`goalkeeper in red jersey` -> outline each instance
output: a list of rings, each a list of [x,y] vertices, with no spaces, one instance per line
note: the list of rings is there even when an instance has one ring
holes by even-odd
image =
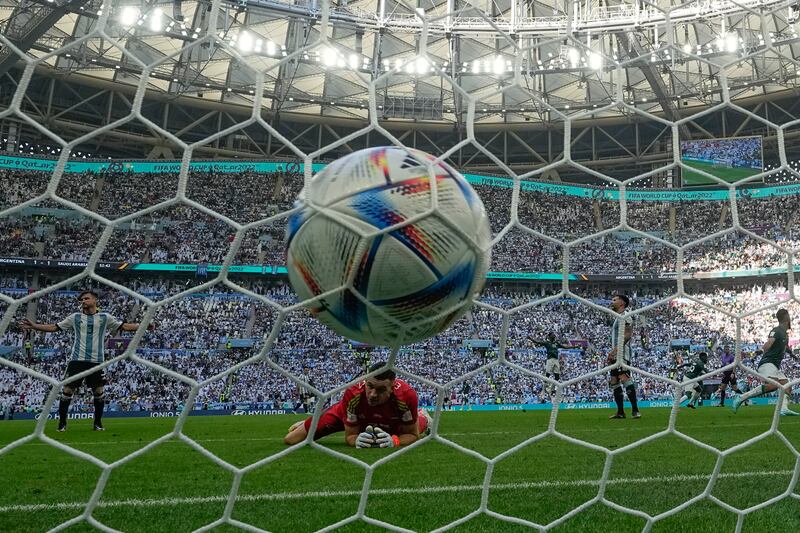
[[[418,440],[420,436],[427,433],[430,423],[430,417],[424,409],[418,409],[418,401],[417,394],[409,384],[398,378],[393,370],[387,369],[364,380],[346,390],[341,401],[332,406],[321,415],[314,436],[316,440],[331,434],[344,431],[346,444],[359,448],[379,447],[384,448],[408,445]],[[312,416],[292,425],[284,439],[287,445],[296,444],[306,439],[312,422]],[[369,369],[369,373],[385,368],[385,362],[374,363]]]

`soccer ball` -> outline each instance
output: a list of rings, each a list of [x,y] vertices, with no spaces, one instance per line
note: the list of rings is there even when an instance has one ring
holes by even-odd
[[[487,215],[481,200],[463,176],[443,162],[433,164],[434,157],[421,151],[391,147],[364,149],[339,159],[317,174],[300,194],[298,204],[301,208],[289,218],[287,232],[287,266],[290,283],[301,300],[307,300],[340,288],[345,288],[309,303],[309,309],[319,320],[343,336],[366,344],[396,346],[422,340],[442,331],[467,311],[473,298],[481,291],[489,265],[491,233]],[[432,173],[437,179],[437,205],[434,211],[430,182]],[[411,218],[427,212],[431,214],[402,226]]]

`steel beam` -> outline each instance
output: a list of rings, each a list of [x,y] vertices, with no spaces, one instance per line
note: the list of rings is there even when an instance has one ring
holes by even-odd
[[[87,4],[90,0],[77,0],[55,1],[51,3],[42,3],[30,0],[22,0],[12,13],[3,31],[4,36],[17,48],[23,53],[27,53],[38,40],[64,16]],[[8,47],[0,47],[0,77],[21,59]]]

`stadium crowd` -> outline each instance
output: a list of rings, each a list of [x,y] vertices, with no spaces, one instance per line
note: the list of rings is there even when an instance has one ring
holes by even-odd
[[[194,379],[205,380],[259,353],[276,323],[276,308],[224,287],[214,287],[173,302],[157,310],[151,328],[143,334],[136,356]],[[191,263],[220,263],[228,254],[236,232],[231,225],[192,206],[171,203],[116,227],[100,257],[109,261]],[[563,352],[562,374],[567,380],[602,368],[610,342],[610,316],[564,298],[514,314],[507,340],[507,361],[542,374],[545,354],[534,342],[552,332],[565,342],[580,341],[581,349]],[[300,310],[287,315],[268,355],[272,361],[321,390],[330,390],[361,373],[369,361],[388,357],[385,351],[355,347]],[[0,219],[0,255],[86,261],[102,232],[101,224],[49,200]],[[406,348],[397,360],[400,368],[410,374],[444,384],[497,359],[501,316],[485,308],[478,307],[439,336]],[[302,176],[289,173],[218,174],[192,171],[188,176],[187,197],[239,223],[251,223],[289,210],[302,186]],[[668,348],[673,339],[689,339],[695,346],[706,346],[718,338],[730,344],[736,325],[723,314],[687,300],[674,300],[642,315],[636,324],[634,367],[665,377],[672,363]],[[172,199],[179,183],[177,174],[65,174],[56,191],[61,198],[113,219]],[[523,190],[519,196],[518,220],[529,229],[566,242],[620,225],[618,201]],[[676,270],[676,250],[623,228],[616,232],[577,243],[570,249],[569,272],[592,274],[655,274]],[[681,245],[731,227],[732,215],[728,202],[632,202],[627,203],[628,227]],[[254,401],[268,408],[293,408],[309,396],[267,361],[261,359],[211,383],[200,391],[197,405],[228,406]],[[187,398],[187,385],[136,361],[120,360],[108,369],[110,408],[122,410],[174,410]],[[786,264],[785,253],[749,234],[736,230],[695,245],[684,252],[685,272],[771,267]],[[507,365],[494,365],[449,389],[446,404],[535,403],[549,400],[541,381]],[[739,223],[749,232],[797,249],[798,198],[788,196],[763,199],[740,197],[737,202]],[[514,227],[494,246],[492,270],[557,272],[563,268],[563,246]],[[56,378],[62,376],[71,342],[66,334],[39,334],[29,340],[11,329],[0,338],[9,358]],[[758,308],[787,298],[785,286],[750,285],[688,287],[693,296],[730,312]],[[278,218],[247,230],[233,263],[283,265],[286,218]],[[16,410],[37,410],[49,391],[45,383],[0,365],[0,404],[13,405]],[[0,170],[6,208],[42,193],[49,179],[49,173]],[[204,278],[177,279],[127,276],[119,282],[157,301],[203,282]],[[495,234],[507,226],[511,216],[511,188],[477,185]],[[55,322],[77,309],[74,292],[62,291],[39,298],[35,311],[38,322]],[[752,350],[763,341],[772,323],[771,313],[764,311],[741,320],[746,365],[752,365]],[[143,303],[124,294],[106,290],[101,303],[103,310],[129,321],[141,320],[148,308]],[[611,400],[605,374],[571,384],[563,393],[566,402]],[[293,292],[285,284],[243,280],[240,285],[281,305],[295,303]],[[490,287],[481,299],[506,309],[531,300],[533,294]],[[672,398],[672,385],[646,377],[639,378],[642,399]],[[27,291],[30,280],[5,273],[0,284],[10,295]],[[465,346],[466,338],[490,339],[494,347],[484,352]],[[109,340],[109,356],[123,352],[128,342],[122,337]],[[435,390],[418,382],[422,403],[435,402]],[[666,295],[653,293],[636,295],[639,306]],[[609,294],[584,293],[599,305],[607,306]],[[73,403],[80,409],[90,409],[91,397]],[[796,377],[798,368],[793,362],[788,375]],[[709,367],[720,366],[715,354]],[[749,387],[754,378],[741,376]]]
[[[238,363],[257,356],[272,331],[277,315],[275,308],[243,294],[223,288],[188,295],[159,309],[150,328],[143,336],[136,356],[199,381],[215,376]],[[268,354],[271,361],[257,359],[201,388],[195,407],[229,408],[242,403],[256,403],[267,409],[295,409],[309,399],[309,393],[275,369],[274,364],[326,392],[359,375],[370,362],[388,357],[386,350],[354,347],[302,310],[288,314]],[[553,332],[561,342],[582,347],[562,352],[562,378],[571,379],[602,369],[610,346],[612,317],[567,297],[514,313],[507,336],[508,361],[537,373],[544,373],[545,353],[535,342]],[[431,406],[436,400],[436,389],[415,380],[414,375],[443,385],[496,360],[502,316],[486,307],[476,307],[442,334],[403,349],[396,362],[418,389],[421,403]],[[672,366],[670,342],[687,338],[696,349],[706,349],[716,342],[733,345],[736,322],[720,312],[687,299],[677,299],[645,312],[635,320],[633,367],[664,377]],[[136,361],[125,359],[112,363],[107,372],[110,410],[176,410],[184,403],[190,388],[179,380]],[[542,381],[503,364],[488,367],[449,388],[444,402],[449,406],[495,403],[542,403],[550,400]],[[32,339],[32,349],[24,350],[25,338],[11,330],[2,340],[3,346],[12,347],[9,359],[51,376],[62,376],[72,340],[66,333],[39,334]],[[693,291],[691,296],[733,313],[751,310],[788,299],[787,289],[779,284],[757,285],[720,286]],[[50,388],[42,381],[0,365],[0,405],[12,405],[15,411],[39,410]],[[754,366],[754,350],[763,343],[774,321],[774,309],[750,315],[740,321],[745,366]],[[564,389],[564,402],[611,401],[606,373],[581,380]],[[56,322],[76,309],[75,292],[59,291],[40,298],[36,310],[37,322]],[[101,309],[127,321],[141,320],[147,307],[125,294],[108,291],[102,295]],[[525,291],[514,292],[490,286],[480,298],[495,307],[512,308],[540,296]],[[137,289],[155,300],[186,288],[182,282],[159,279],[137,281]],[[639,375],[637,379],[641,399],[671,399],[675,389],[669,383]],[[289,287],[255,282],[245,287],[284,306],[295,302]],[[128,342],[124,337],[113,337],[107,342],[108,358],[122,353]],[[467,347],[465,339],[490,339],[492,347],[484,351]],[[635,307],[642,307],[665,295],[661,293],[636,296]],[[73,402],[77,409],[91,410],[91,395]],[[797,377],[800,365],[791,360],[783,369],[791,377]],[[607,308],[610,294],[589,295],[595,303]],[[757,383],[751,375],[739,375],[745,388]],[[712,354],[709,369],[720,368],[719,356]],[[786,305],[796,317],[800,307],[793,302]],[[6,284],[9,295],[22,289]]]
[[[616,200],[585,198],[548,192],[523,190],[519,196],[518,221],[534,231],[567,242],[615,227],[617,231],[574,244],[570,251],[569,272],[589,274],[652,274],[675,271],[677,252],[668,246],[620,227],[620,206]],[[230,250],[236,231],[229,224],[193,207],[181,204],[161,207],[116,227],[100,257],[105,261],[185,263],[221,263]],[[90,257],[103,229],[98,223],[50,201],[0,219],[0,255],[81,261]],[[302,176],[289,173],[262,174],[253,172],[227,174],[190,172],[186,197],[238,222],[247,223],[271,217],[290,209],[302,185]],[[177,175],[171,174],[65,174],[57,191],[60,196],[110,218],[118,217],[169,200],[177,189]],[[732,217],[729,203],[717,201],[677,202],[630,201],[627,210],[628,227],[682,245],[732,227]],[[684,254],[684,270],[688,272],[773,267],[786,265],[786,255],[771,245],[741,231],[734,231],[688,247]],[[739,223],[745,229],[793,249],[799,246],[795,221],[800,204],[796,195],[763,199],[740,197],[737,202]],[[557,272],[563,269],[563,246],[513,227],[493,249],[492,270]],[[285,261],[284,240],[286,218],[280,217],[247,230],[233,260],[234,264],[282,265]],[[477,184],[476,189],[487,208],[495,235],[510,222],[511,189]],[[23,179],[14,180],[14,171],[2,170],[0,185],[7,182],[12,200],[25,200],[37,194],[47,177],[36,172],[28,190]]]

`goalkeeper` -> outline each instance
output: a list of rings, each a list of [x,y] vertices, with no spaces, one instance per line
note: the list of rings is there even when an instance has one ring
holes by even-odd
[[[347,389],[341,401],[327,409],[320,417],[314,436],[315,440],[337,432],[344,431],[347,445],[359,448],[379,447],[387,448],[411,444],[428,432],[430,417],[424,409],[418,409],[418,401],[417,394],[411,386],[401,379],[397,379],[394,370],[387,369]],[[312,416],[292,425],[283,441],[288,445],[294,445],[306,439],[312,422]],[[379,362],[369,367],[369,373],[385,368],[385,363]]]

